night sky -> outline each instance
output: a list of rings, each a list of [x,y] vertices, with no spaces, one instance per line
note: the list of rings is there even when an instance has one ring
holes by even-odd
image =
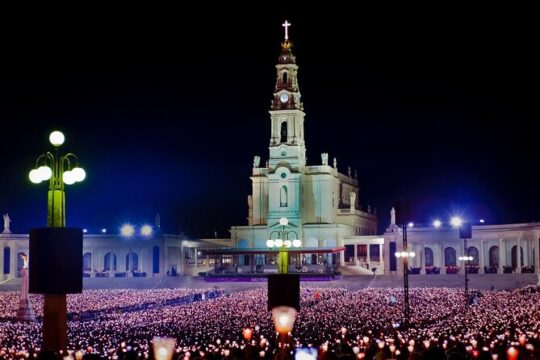
[[[345,174],[349,165],[358,170],[360,204],[378,208],[380,232],[388,225],[390,207],[401,195],[410,200],[415,221],[428,224],[437,215],[445,222],[452,213],[460,213],[470,220],[485,219],[487,223],[507,223],[540,220],[540,171],[538,151],[539,136],[532,126],[538,119],[535,52],[538,45],[531,8],[424,8],[332,9],[312,7],[308,10],[286,9],[275,2],[253,8],[172,9],[162,8],[65,10],[48,9],[46,13],[6,13],[11,21],[4,26],[0,78],[0,145],[2,151],[0,213],[10,213],[12,231],[25,234],[30,228],[46,225],[46,184],[30,184],[27,176],[38,155],[52,148],[47,137],[54,128],[64,132],[67,139],[61,150],[77,153],[88,174],[85,182],[67,188],[67,225],[87,228],[93,233],[104,227],[115,233],[122,222],[150,223],[159,212],[164,232],[177,233],[180,228],[190,237],[227,236],[230,225],[245,225],[253,155],[267,159],[270,130],[269,109],[275,82],[275,68],[283,35],[281,24],[286,19],[292,23],[290,34],[299,68],[299,81],[306,114],[305,133],[309,164],[320,164],[321,151],[337,157],[339,170]]]

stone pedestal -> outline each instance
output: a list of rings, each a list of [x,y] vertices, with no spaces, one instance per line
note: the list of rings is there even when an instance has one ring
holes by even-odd
[[[20,296],[19,307],[16,314],[16,319],[19,321],[35,321],[35,316],[29,300],[29,290],[28,286],[29,282],[27,264],[27,258],[24,258],[25,266],[22,270],[22,276],[21,291]]]
[[[24,299],[21,299],[19,303],[19,307],[16,314],[16,319],[19,321],[35,321],[35,315],[31,306],[30,302],[28,298]]]

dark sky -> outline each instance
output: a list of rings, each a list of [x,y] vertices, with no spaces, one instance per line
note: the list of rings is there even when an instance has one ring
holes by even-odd
[[[32,185],[27,176],[38,155],[49,149],[48,133],[60,128],[68,138],[61,150],[77,153],[88,173],[87,181],[67,189],[68,224],[97,232],[103,226],[114,232],[122,222],[151,222],[159,212],[165,232],[177,232],[180,227],[190,236],[227,235],[228,226],[245,224],[253,155],[267,159],[270,130],[269,106],[275,81],[275,68],[283,32],[280,25],[286,18],[293,24],[290,31],[299,67],[300,88],[306,112],[305,133],[309,164],[319,164],[321,151],[337,157],[340,170],[346,174],[348,164],[358,170],[361,204],[378,208],[381,230],[387,226],[390,205],[403,194],[411,201],[415,221],[427,223],[437,215],[445,220],[455,211],[472,220],[483,218],[490,224],[540,220],[540,174],[537,123],[537,41],[532,9],[522,8],[373,8],[330,8],[291,9],[274,2],[248,9],[233,7],[192,9],[173,8],[103,9],[49,9],[42,13],[14,12],[5,14],[12,20],[4,25],[0,77],[0,144],[2,152],[0,212],[11,214],[13,231],[20,233],[45,224],[47,184]]]

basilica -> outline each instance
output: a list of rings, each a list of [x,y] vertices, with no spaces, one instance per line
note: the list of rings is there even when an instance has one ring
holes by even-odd
[[[254,156],[251,174],[252,193],[247,196],[247,224],[231,226],[229,239],[188,239],[184,235],[162,234],[158,215],[151,233],[135,235],[127,239],[117,233],[83,234],[83,272],[86,277],[156,277],[199,274],[232,275],[266,274],[277,272],[276,256],[279,248],[285,245],[290,253],[289,272],[337,275],[403,275],[403,259],[395,255],[404,251],[415,255],[408,260],[410,274],[438,274],[463,272],[466,265],[470,273],[504,273],[539,272],[540,256],[540,223],[493,225],[474,224],[467,246],[456,229],[449,226],[423,226],[405,227],[395,222],[395,212],[380,219],[388,225],[384,234],[377,234],[378,216],[376,209],[360,205],[361,195],[356,171],[348,167],[342,173],[336,157],[329,157],[329,153],[321,153],[318,163],[308,164],[306,160],[305,116],[298,77],[299,70],[288,33],[289,22],[284,22],[285,34],[276,66],[275,84],[269,111],[269,152],[266,160],[259,155]],[[8,214],[4,218],[4,229],[0,236],[0,281],[20,277],[24,256],[29,253],[28,234],[11,234]],[[407,249],[402,245],[405,231],[408,239]],[[459,259],[463,254],[470,257],[465,263]]]

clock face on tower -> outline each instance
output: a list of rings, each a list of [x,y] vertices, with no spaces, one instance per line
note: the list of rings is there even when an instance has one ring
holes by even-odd
[[[289,98],[287,94],[283,93],[285,94],[281,94],[280,97],[280,101],[283,103],[287,102]]]

